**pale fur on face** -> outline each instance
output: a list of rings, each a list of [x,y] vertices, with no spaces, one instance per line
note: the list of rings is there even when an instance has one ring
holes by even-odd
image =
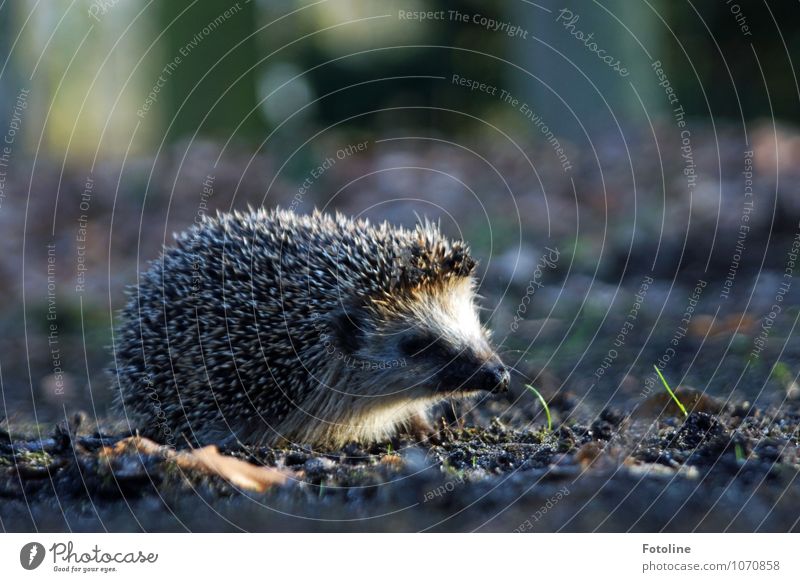
[[[369,442],[384,440],[395,434],[400,427],[426,422],[429,409],[444,398],[433,383],[436,370],[424,364],[377,371],[361,372],[332,367],[306,402],[275,429],[285,438],[298,442],[313,442],[336,447],[352,441]],[[413,299],[404,303],[407,307],[406,313],[400,314],[405,326],[421,328],[442,339],[457,350],[470,350],[484,360],[495,356],[489,345],[486,330],[481,326],[476,307],[474,282],[469,278],[459,278],[433,290],[422,289],[412,295]],[[384,347],[381,357],[398,358],[396,345],[393,353]],[[316,411],[313,418],[306,411]],[[469,395],[462,391],[461,396]]]
[[[476,306],[474,282],[469,278],[460,278],[448,283],[445,291],[435,293],[421,292],[411,304],[411,311],[422,326],[428,327],[435,335],[448,341],[451,345],[474,349],[478,351],[486,348],[487,332],[481,326]]]

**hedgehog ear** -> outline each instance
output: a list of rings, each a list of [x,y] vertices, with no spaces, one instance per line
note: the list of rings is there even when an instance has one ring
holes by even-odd
[[[364,319],[362,311],[359,307],[342,308],[334,311],[330,316],[329,324],[332,332],[334,346],[347,355],[351,355],[357,352],[362,343],[363,335],[362,327]]]
[[[476,269],[477,263],[470,254],[469,248],[461,243],[455,243],[448,254],[443,261],[443,271],[451,273],[456,276],[467,277],[473,275]]]
[[[399,251],[397,263],[397,272],[394,278],[399,289],[407,289],[416,287],[423,281],[426,275],[425,269],[420,267],[420,258],[425,254],[425,245],[419,240],[413,242],[408,246],[403,248]]]
[[[477,263],[470,255],[468,247],[462,242],[449,243],[420,238],[404,249],[399,256],[400,274],[397,279],[401,287],[413,288],[421,284],[438,281],[454,277],[469,277],[473,275],[476,269]]]

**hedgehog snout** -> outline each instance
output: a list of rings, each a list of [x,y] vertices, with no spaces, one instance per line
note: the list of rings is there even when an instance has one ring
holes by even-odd
[[[498,362],[484,365],[479,371],[479,382],[483,385],[485,390],[495,393],[504,393],[508,391],[510,380],[510,373],[507,367]]]
[[[445,364],[440,370],[439,377],[446,388],[451,389],[473,391],[486,391],[494,393],[507,392],[510,382],[510,373],[508,368],[495,356],[485,359],[474,356],[466,356],[462,355]]]
[[[473,362],[478,364],[475,374],[471,381],[478,389],[487,391],[493,393],[503,393],[508,391],[510,383],[510,371],[491,347],[486,339],[479,342],[474,350]]]

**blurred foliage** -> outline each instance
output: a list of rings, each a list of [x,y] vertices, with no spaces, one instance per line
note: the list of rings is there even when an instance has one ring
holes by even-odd
[[[685,108],[690,115],[698,117],[726,117],[734,120],[776,117],[796,123],[800,120],[800,91],[798,87],[797,68],[800,57],[800,22],[796,2],[763,2],[759,0],[737,0],[737,2],[663,2],[663,11],[670,33],[666,42],[670,48],[666,62]]]
[[[69,146],[69,157],[124,156],[134,127],[139,126],[129,151],[152,152],[163,139],[171,143],[195,134],[258,144],[280,125],[284,130],[271,138],[278,147],[333,124],[374,132],[399,127],[424,127],[443,134],[468,133],[481,125],[469,115],[491,120],[512,112],[495,97],[471,92],[448,81],[453,72],[500,88],[518,89],[542,111],[548,112],[546,90],[540,94],[521,71],[497,59],[508,60],[548,80],[573,61],[581,65],[612,103],[617,99],[622,120],[640,108],[620,78],[606,79],[590,53],[541,10],[525,2],[491,3],[468,0],[455,2],[411,0],[380,2],[353,0],[301,3],[297,1],[157,0],[151,3],[127,2],[28,3],[16,0],[0,8],[0,57],[5,63],[0,99],[5,117],[19,86],[32,86],[31,107],[38,113],[26,124],[27,148],[38,147],[38,134],[45,130],[44,145],[59,155]],[[635,67],[632,79],[651,111],[669,114],[640,46],[647,46],[654,59],[660,59],[688,114],[698,117],[758,118],[772,115],[795,123],[800,117],[796,72],[790,58],[800,46],[800,20],[795,3],[750,1],[694,3],[659,0],[633,10],[616,0],[574,6],[584,16],[579,25]],[[525,40],[449,18],[419,22],[398,17],[398,11],[456,11],[521,26],[532,35]],[[591,91],[579,86],[566,98],[580,111],[604,111]],[[146,115],[137,115],[163,73],[175,60]],[[539,3],[556,15],[561,4],[544,0]],[[534,36],[556,44],[555,52],[535,41]],[[554,130],[567,130],[550,118]],[[555,37],[542,33],[556,26]],[[607,94],[625,90],[625,98]],[[447,114],[449,108],[464,114]]]
[[[169,125],[167,139],[171,141],[197,132],[226,140],[235,129],[241,138],[258,139],[265,134],[265,123],[258,111],[256,86],[258,66],[260,57],[255,37],[257,17],[256,2],[241,2],[177,0],[157,2],[157,30],[164,32],[161,53],[172,59],[187,54],[169,76],[169,86],[165,93],[163,118]],[[225,16],[225,10],[231,10],[231,16]]]
[[[266,50],[285,46],[276,57],[279,62],[288,63],[308,82],[315,97],[325,96],[315,107],[321,126],[353,117],[347,124],[375,129],[376,117],[362,113],[388,108],[410,106],[418,109],[394,110],[377,117],[396,126],[426,126],[452,132],[463,128],[464,118],[439,115],[435,109],[452,104],[465,113],[480,115],[487,102],[478,98],[465,98],[464,90],[445,80],[456,71],[491,85],[502,85],[504,72],[496,63],[470,52],[452,50],[448,47],[460,47],[505,57],[508,49],[505,35],[488,33],[483,29],[447,19],[421,22],[398,19],[398,11],[445,11],[457,9],[466,13],[478,13],[491,18],[502,19],[504,10],[501,5],[469,0],[453,3],[442,0],[391,2],[346,1],[321,3],[302,13],[295,26],[282,26],[261,38],[270,45]],[[295,2],[280,2],[263,3],[265,20],[269,21],[286,13]],[[309,35],[307,41],[288,46],[293,40]]]

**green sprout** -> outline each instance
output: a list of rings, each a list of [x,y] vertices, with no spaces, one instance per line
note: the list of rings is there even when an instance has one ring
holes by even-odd
[[[746,460],[745,459],[743,448],[741,444],[736,442],[735,447],[735,453],[736,459],[738,463],[742,463]]]
[[[666,380],[658,367],[654,364],[654,369],[661,380],[664,386],[671,397],[686,417],[688,417],[688,413],[686,409],[683,404],[682,404],[668,384]]]
[[[535,394],[538,399],[542,405],[544,409],[546,415],[548,427],[548,431],[552,431],[552,421],[551,416],[548,405],[545,400],[539,392],[533,386],[529,384],[525,384],[525,387]]]
[[[771,377],[777,381],[783,386],[789,386],[793,380],[791,369],[786,363],[778,361],[774,366],[771,373]]]

